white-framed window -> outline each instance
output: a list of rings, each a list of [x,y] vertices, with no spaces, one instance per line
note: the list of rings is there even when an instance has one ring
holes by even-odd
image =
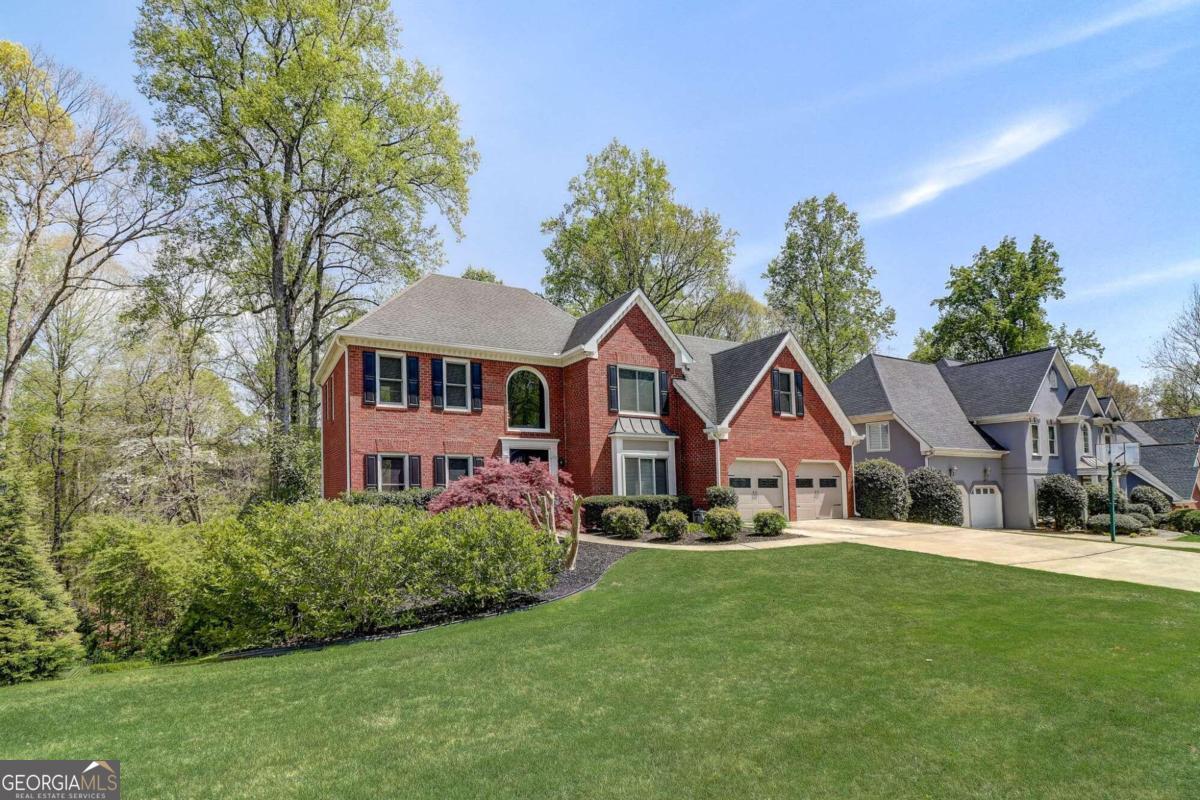
[[[883,452],[890,451],[890,422],[874,422],[866,425],[867,441],[866,448],[868,452]]]
[[[637,495],[664,495],[669,494],[667,473],[668,469],[668,460],[665,455],[660,457],[626,456],[624,460],[625,482],[625,494],[630,496]]]
[[[1031,447],[1031,454],[1038,457],[1041,453],[1040,432],[1040,427],[1038,422],[1035,421],[1030,423]]]
[[[446,477],[447,485],[464,477],[470,476],[473,471],[473,458],[470,456],[456,455],[446,455]]]
[[[1058,451],[1057,443],[1058,439],[1058,428],[1056,423],[1048,423],[1047,428],[1048,452],[1050,456],[1058,456]]]
[[[1084,455],[1092,455],[1092,441],[1091,426],[1087,424],[1083,424],[1080,428],[1082,441],[1082,451]]]
[[[404,490],[408,485],[407,465],[408,461],[407,455],[399,454],[378,454],[378,487],[380,492],[399,491]]]
[[[1059,381],[1057,372],[1053,369],[1051,369],[1048,374],[1048,379],[1049,387],[1053,390],[1057,390],[1059,387]]]
[[[444,362],[443,391],[444,395],[444,409],[455,411],[470,411],[470,362],[466,360],[451,359],[447,358]]]
[[[543,376],[537,371],[528,367],[519,367],[511,372],[506,383],[507,422],[509,430],[519,430],[537,432],[545,432],[549,431],[548,386]]]
[[[618,366],[618,408],[620,413],[647,415],[658,415],[658,374],[656,369],[622,366]]]
[[[377,352],[377,406],[406,406],[406,358],[404,353],[391,353]]]
[[[795,383],[793,370],[780,368],[778,371],[778,385],[780,401],[780,411],[782,415],[789,416],[794,416],[796,407],[795,398]]]

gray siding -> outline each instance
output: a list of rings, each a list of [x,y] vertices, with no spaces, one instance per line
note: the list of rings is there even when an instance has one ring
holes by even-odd
[[[868,452],[866,448],[866,424],[855,425],[856,432],[864,436],[864,440],[857,444],[854,449],[854,461],[859,462],[874,458],[883,458],[899,465],[908,471],[925,465],[925,458],[917,441],[905,428],[895,421],[890,422],[890,439],[891,449],[886,452]]]

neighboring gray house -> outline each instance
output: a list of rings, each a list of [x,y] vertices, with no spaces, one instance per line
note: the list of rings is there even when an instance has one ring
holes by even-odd
[[[1122,429],[1134,440],[1140,443],[1141,470],[1131,472],[1127,478],[1127,487],[1131,489],[1141,484],[1149,484],[1164,491],[1177,503],[1200,502],[1200,486],[1198,482],[1198,444],[1200,440],[1200,418],[1196,416],[1123,422]]]
[[[875,354],[865,358],[829,385],[836,399],[864,439],[854,450],[855,461],[883,457],[909,470],[924,466],[946,471],[960,487],[967,526],[1029,528],[1036,523],[1036,485],[1041,476],[1063,472],[1086,482],[1103,480],[1107,470],[1096,456],[1099,443],[1139,441],[1123,427],[1119,409],[1113,399],[1097,397],[1091,386],[1077,385],[1062,354],[1055,347],[1008,357],[967,363],[943,359],[934,365]],[[1146,468],[1135,468],[1121,482],[1136,478],[1166,491],[1168,486]]]

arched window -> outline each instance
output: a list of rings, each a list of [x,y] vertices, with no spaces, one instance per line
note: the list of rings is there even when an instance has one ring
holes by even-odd
[[[510,374],[507,384],[507,399],[508,427],[514,429],[542,431],[548,430],[548,390],[544,378],[537,372],[529,368],[519,368]]]

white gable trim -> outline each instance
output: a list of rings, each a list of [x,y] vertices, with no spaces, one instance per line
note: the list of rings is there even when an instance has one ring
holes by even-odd
[[[894,421],[917,442],[922,454],[929,454],[933,449],[905,420],[893,412],[889,411],[866,415],[857,415],[849,419],[855,424],[868,424],[877,422]]]
[[[766,362],[724,419],[719,425],[728,426],[786,348],[793,356],[799,365],[808,384],[813,387],[844,433],[844,444],[851,447],[863,438],[856,430],[830,391],[827,385],[817,372],[792,333],[788,332],[772,355]]]
[[[1043,374],[1039,389],[1047,385],[1050,369],[1056,367],[1061,379],[1067,382],[1068,391],[1077,388],[1077,383],[1071,370],[1060,350],[1056,347],[1054,351],[1054,355]],[[1029,412],[1032,413],[1037,402],[1040,391],[1032,399]]]
[[[580,351],[590,357],[597,357],[600,343],[621,321],[635,305],[640,308],[654,326],[656,330],[672,349],[675,355],[675,367],[680,368],[691,365],[694,360],[681,341],[650,302],[641,289],[636,289],[615,314],[611,315],[599,331],[583,344],[563,354],[564,360],[570,358]]]

